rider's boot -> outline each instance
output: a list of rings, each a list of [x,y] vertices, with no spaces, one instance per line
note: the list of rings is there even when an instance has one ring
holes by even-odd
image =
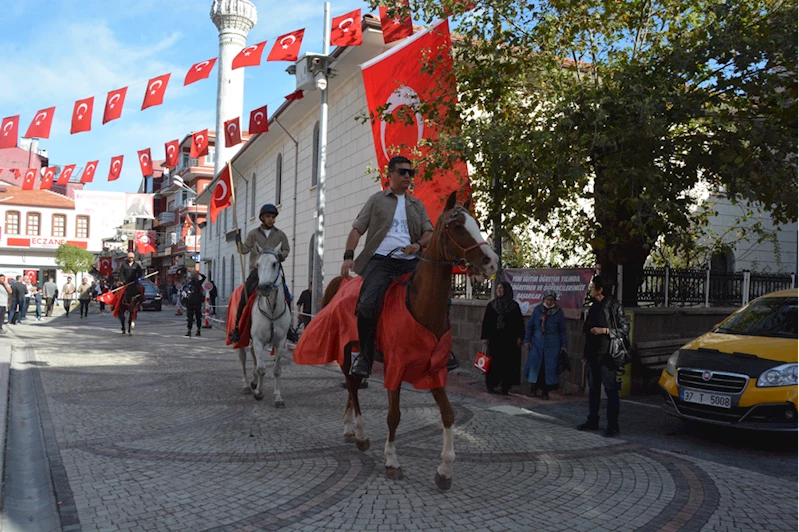
[[[376,324],[370,320],[366,320],[359,317],[358,324],[358,328],[361,351],[352,363],[350,371],[350,375],[364,378],[368,378],[371,372],[373,357],[372,351],[374,350],[374,339],[376,331]]]

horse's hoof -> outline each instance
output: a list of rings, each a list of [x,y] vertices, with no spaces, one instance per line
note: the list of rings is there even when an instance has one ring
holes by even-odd
[[[401,468],[395,468],[386,466],[386,478],[393,480],[402,480],[404,477]]]
[[[256,401],[260,401],[264,398],[264,394],[263,393],[259,394],[257,392],[253,394],[254,398]]]
[[[437,472],[435,476],[435,482],[437,486],[440,490],[450,490],[452,483],[452,478],[447,478]]]
[[[275,403],[275,407],[278,408],[285,408],[285,403],[282,399],[280,400],[276,400]]]
[[[347,443],[356,443],[356,438],[354,433],[350,434],[345,434],[344,437],[344,441]]]
[[[245,394],[251,394],[252,392],[252,390],[250,386],[249,385],[245,385],[242,389],[242,393]]]
[[[368,439],[360,441],[356,439],[356,446],[358,450],[363,452],[367,451],[370,447],[370,440]]]
[[[257,383],[255,382],[251,382],[250,385],[251,389],[254,390],[257,388]]]

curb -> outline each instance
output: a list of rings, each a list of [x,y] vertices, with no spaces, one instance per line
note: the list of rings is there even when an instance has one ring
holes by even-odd
[[[11,352],[11,342],[6,338],[0,340],[0,446],[1,444],[0,453],[0,509],[4,509],[5,495],[5,482],[6,476],[5,471],[6,439],[9,393],[10,395],[10,374]],[[0,529],[2,529],[2,523],[0,520]]]

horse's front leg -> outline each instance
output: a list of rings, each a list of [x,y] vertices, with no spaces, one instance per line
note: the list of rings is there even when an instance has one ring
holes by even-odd
[[[400,389],[395,390],[388,390],[388,406],[387,423],[389,431],[388,438],[386,442],[384,452],[386,460],[386,477],[393,480],[399,480],[403,478],[401,467],[398,459],[394,442],[395,438],[396,430],[399,424],[401,416],[399,407]]]
[[[266,370],[264,359],[267,346],[258,339],[253,337],[252,342],[252,346],[255,359],[255,366],[253,372],[253,379],[251,383],[251,387],[254,391],[254,398],[259,401],[263,399],[264,395],[263,386],[263,381]]]
[[[281,374],[281,366],[280,362],[282,347],[285,343],[285,339],[281,338],[277,342],[273,347],[275,351],[273,372],[274,382],[274,392],[275,408],[285,408],[285,403],[281,395],[279,383],[279,379]]]
[[[443,427],[443,446],[441,455],[442,463],[438,466],[435,478],[436,485],[442,490],[446,490],[451,487],[453,474],[453,466],[455,458],[453,435],[454,414],[451,405],[448,400],[445,388],[437,388],[432,390],[432,394],[440,410]]]
[[[246,366],[247,355],[246,348],[239,348],[238,352],[238,356],[241,364],[243,377],[243,381],[242,393],[248,394],[252,392],[249,381],[247,377]]]

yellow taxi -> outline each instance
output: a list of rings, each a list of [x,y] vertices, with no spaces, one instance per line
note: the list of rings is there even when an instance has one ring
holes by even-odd
[[[797,365],[799,344],[797,340],[797,289],[774,292],[756,299],[730,316],[711,331],[688,343],[671,355],[658,383],[663,390],[664,410],[685,420],[750,429],[776,431],[797,431]]]

